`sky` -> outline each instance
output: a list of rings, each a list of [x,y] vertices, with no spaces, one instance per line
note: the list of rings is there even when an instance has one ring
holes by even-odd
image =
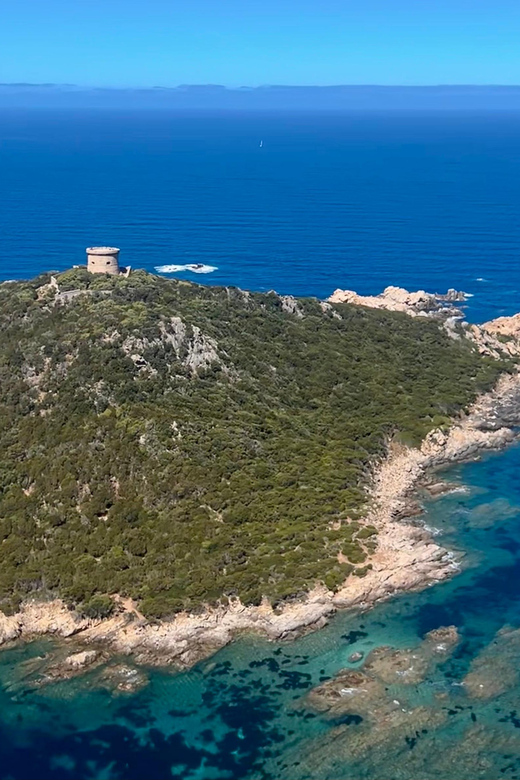
[[[213,83],[233,87],[269,84],[315,85],[348,84],[520,84],[520,0],[0,0],[0,82],[68,83],[86,86],[142,87]]]

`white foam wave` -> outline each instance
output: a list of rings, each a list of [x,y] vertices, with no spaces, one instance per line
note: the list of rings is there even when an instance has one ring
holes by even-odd
[[[476,280],[478,282],[487,282],[488,280],[482,277],[477,277]]]
[[[203,264],[187,264],[181,265],[170,264],[154,267],[157,272],[166,274],[187,271],[200,274],[209,274],[219,269],[214,266]]]

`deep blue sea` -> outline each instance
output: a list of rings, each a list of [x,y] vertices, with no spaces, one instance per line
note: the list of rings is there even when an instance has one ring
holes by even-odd
[[[0,112],[0,278],[21,278],[83,262],[85,246],[107,243],[121,247],[121,261],[145,269],[201,263],[217,270],[203,275],[184,270],[175,275],[201,282],[324,297],[340,286],[374,294],[389,284],[440,291],[454,286],[472,294],[466,315],[475,322],[520,309],[520,114],[480,114],[220,115]],[[0,651],[0,780],[243,780],[463,780],[520,779],[520,445],[506,451],[451,470],[446,476],[461,485],[461,490],[435,500],[426,499],[423,520],[461,560],[461,570],[450,581],[416,594],[402,595],[362,615],[338,614],[325,629],[291,643],[273,643],[245,636],[187,673],[140,669],[148,683],[135,694],[116,692],[109,676],[121,659],[72,681],[44,684],[47,666],[60,647],[46,640]],[[383,693],[417,718],[417,730],[409,732],[383,713],[375,720],[332,722],[312,711],[304,697],[312,687],[350,664],[349,655],[380,647],[419,647],[426,631],[455,624],[462,638],[453,656],[416,685],[391,686]],[[460,684],[470,669],[480,675],[482,692]]]
[[[209,275],[180,274],[206,283],[238,285],[250,289],[326,297],[338,286],[373,294],[389,284],[441,291],[452,285],[475,295],[467,316],[476,320],[517,310],[520,285],[520,113],[455,113],[249,114],[191,115],[167,113],[4,111],[0,113],[0,278],[27,277],[51,268],[59,270],[84,261],[87,245],[119,245],[123,262],[150,270],[160,266],[199,263],[218,268]]]

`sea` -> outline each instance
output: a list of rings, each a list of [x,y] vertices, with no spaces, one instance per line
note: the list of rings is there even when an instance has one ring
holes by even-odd
[[[390,284],[441,292],[451,287],[467,292],[466,318],[475,322],[520,311],[520,114],[507,112],[202,114],[107,111],[1,111],[0,115],[0,280],[21,279],[83,263],[87,245],[120,246],[122,264],[193,282],[324,298],[340,287],[374,295]],[[0,650],[0,780],[168,780],[285,780],[447,780],[520,778],[520,444],[451,469],[442,475],[458,488],[439,498],[420,496],[426,512],[419,518],[454,555],[454,577],[420,592],[400,595],[364,613],[337,613],[325,628],[290,642],[273,642],[245,635],[187,672],[133,666],[130,659],[117,659],[71,680],[47,682],[49,661],[60,648],[48,639]],[[312,708],[307,694],[343,669],[363,667],[350,656],[380,648],[419,648],[429,630],[453,624],[461,637],[453,654],[415,685],[391,686],[382,693],[416,716],[417,731],[402,729],[381,705],[379,719],[348,717],[339,722]],[[144,683],[134,693],[119,689],[113,679],[121,662]],[[481,676],[481,693],[462,684],[469,671]]]

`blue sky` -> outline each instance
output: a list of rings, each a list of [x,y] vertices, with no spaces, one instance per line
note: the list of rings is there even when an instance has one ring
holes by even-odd
[[[0,82],[52,82],[107,86],[172,86],[190,83],[217,83],[231,86],[269,84],[503,84],[520,84],[520,0],[346,0],[0,0]]]

